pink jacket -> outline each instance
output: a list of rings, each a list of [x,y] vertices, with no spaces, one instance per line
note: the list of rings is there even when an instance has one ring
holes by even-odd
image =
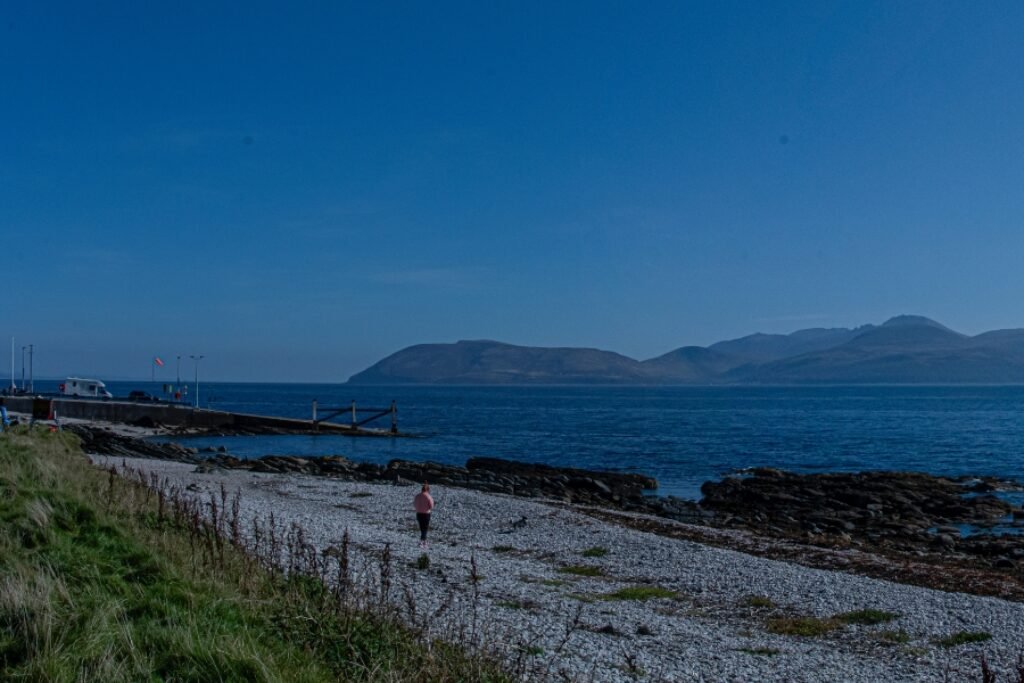
[[[416,512],[422,514],[431,513],[434,506],[434,502],[430,494],[426,492],[421,492],[414,497],[414,507]]]

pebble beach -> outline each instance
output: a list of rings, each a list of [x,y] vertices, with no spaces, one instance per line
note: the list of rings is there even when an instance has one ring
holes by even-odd
[[[836,571],[816,569],[643,532],[593,518],[568,506],[456,488],[434,488],[435,507],[428,550],[421,549],[411,502],[418,487],[232,470],[201,471],[189,463],[91,456],[96,464],[140,470],[205,501],[223,488],[240,496],[241,514],[246,523],[273,515],[280,524],[302,526],[308,541],[323,551],[337,546],[347,531],[354,564],[370,583],[385,547],[393,560],[396,608],[437,615],[430,627],[438,633],[472,630],[476,638],[503,657],[529,659],[529,679],[588,681],[981,681],[981,655],[1003,680],[1008,680],[1024,650],[1024,603],[904,585]],[[793,635],[791,627],[803,624],[823,627],[818,635]],[[949,638],[978,641],[950,645]]]

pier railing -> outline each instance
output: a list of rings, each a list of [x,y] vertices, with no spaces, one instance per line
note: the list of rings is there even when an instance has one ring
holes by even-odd
[[[312,421],[314,428],[318,428],[320,423],[329,421],[343,415],[349,415],[351,428],[356,429],[376,420],[389,416],[391,417],[390,433],[398,434],[397,419],[397,409],[396,402],[392,401],[389,408],[357,407],[356,401],[352,401],[350,406],[336,407],[321,407],[315,398],[312,402]],[[370,414],[362,418],[360,414]]]

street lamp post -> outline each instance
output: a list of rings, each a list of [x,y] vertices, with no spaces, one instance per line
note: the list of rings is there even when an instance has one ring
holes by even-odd
[[[26,389],[25,370],[25,352],[28,346],[21,346],[21,387],[23,393]]]
[[[29,354],[29,392],[34,394],[34,379],[33,370],[34,348],[34,344],[28,344]]]
[[[198,369],[199,365],[199,361],[203,359],[205,355],[190,355],[190,358],[194,360],[195,374],[195,407],[198,408],[200,395],[199,390],[199,374]]]
[[[176,384],[179,388],[181,383],[180,370],[180,365],[181,357],[179,354],[177,357],[177,368]]]

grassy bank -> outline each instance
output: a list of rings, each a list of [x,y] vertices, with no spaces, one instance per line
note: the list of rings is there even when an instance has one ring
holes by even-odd
[[[73,435],[21,430],[0,435],[0,680],[166,681],[326,681],[349,680],[426,681],[498,681],[506,679],[487,658],[433,640],[418,629],[400,624],[381,593],[378,600],[349,584],[345,548],[327,558],[304,546],[301,536],[271,527],[241,532],[236,507],[225,495],[202,508],[152,482],[127,480],[89,465]]]

